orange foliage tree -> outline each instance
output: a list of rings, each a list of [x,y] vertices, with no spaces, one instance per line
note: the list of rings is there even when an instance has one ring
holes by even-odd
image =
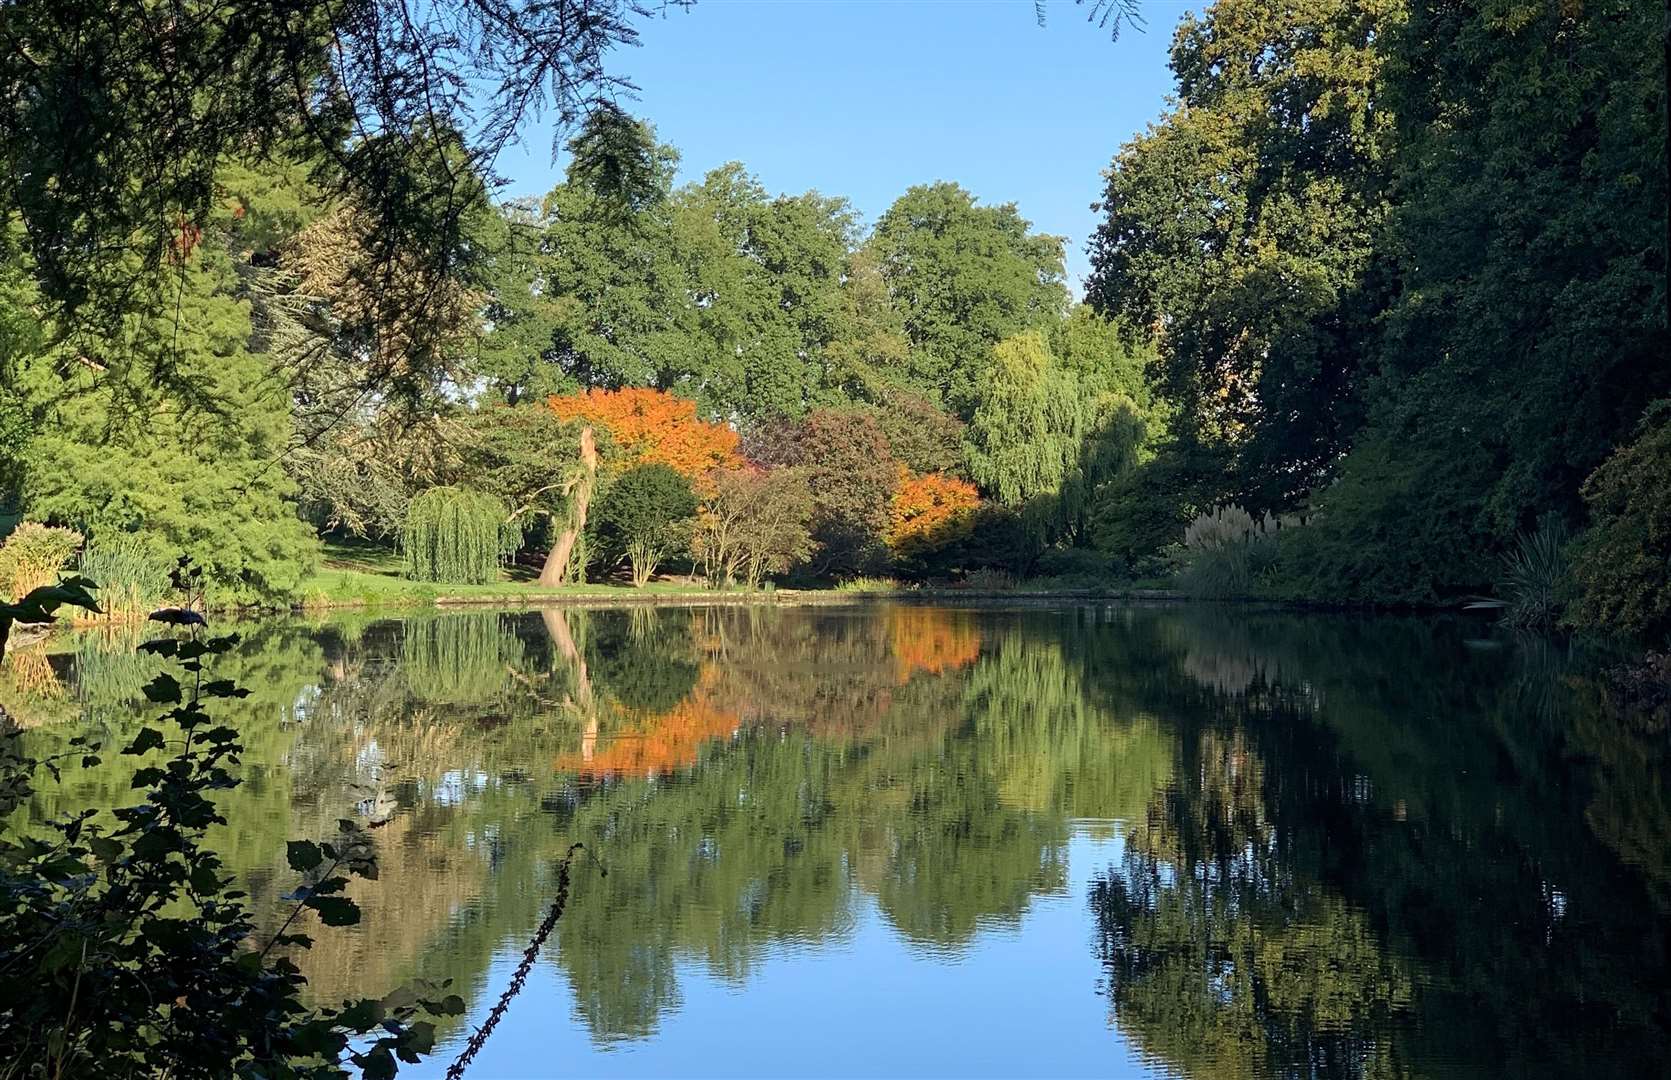
[[[695,403],[657,389],[629,387],[616,390],[592,389],[576,394],[549,397],[547,404],[560,418],[584,420],[609,430],[615,443],[632,462],[663,463],[696,482],[716,468],[739,466],[738,434],[727,425],[703,421],[697,416]]]
[[[966,481],[938,473],[916,474],[902,468],[899,482],[894,495],[887,544],[896,556],[909,557],[932,552],[967,534],[972,528],[974,512],[980,503],[976,486]]]

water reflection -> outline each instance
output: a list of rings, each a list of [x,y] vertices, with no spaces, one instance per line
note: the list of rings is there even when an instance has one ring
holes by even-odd
[[[353,885],[367,918],[354,932],[326,933],[298,961],[322,998],[381,993],[410,977],[449,978],[480,1007],[544,910],[555,861],[576,838],[603,854],[609,876],[582,876],[546,961],[557,978],[514,1008],[498,1063],[538,1076],[567,1030],[615,1051],[563,1071],[750,1071],[734,1040],[777,1050],[775,1071],[823,1071],[837,1062],[895,1072],[1173,1072],[1194,1076],[1641,1075],[1667,1052],[1671,827],[1665,723],[1612,710],[1569,656],[1545,642],[1493,638],[1477,624],[1188,609],[953,610],[915,607],[435,613],[401,620],[354,616],[253,625],[226,672],[256,692],[240,705],[248,782],[229,796],[223,854],[266,914],[289,887],[283,839],[325,831],[345,813],[384,819],[381,880]],[[150,669],[123,637],[100,633],[13,655],[0,672],[0,697],[43,744],[94,726],[121,738]],[[130,763],[111,759],[27,808],[35,817],[125,800]],[[774,1008],[801,956],[863,982],[816,988],[828,1016]],[[684,1019],[730,1033],[731,1048],[702,1066],[657,1055],[701,1044]],[[990,1045],[966,1023],[1002,1001],[1015,1039]],[[876,1057],[857,1059],[838,1015],[860,1026]],[[888,997],[910,975],[914,997]]]

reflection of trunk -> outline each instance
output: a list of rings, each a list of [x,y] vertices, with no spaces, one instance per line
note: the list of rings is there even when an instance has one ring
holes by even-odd
[[[570,486],[568,508],[564,526],[560,531],[538,578],[538,584],[545,586],[561,585],[568,576],[569,564],[576,543],[585,527],[588,509],[595,485],[598,460],[593,429],[589,426],[582,429],[580,436],[580,471]]]
[[[590,713],[592,702],[592,690],[585,661],[572,636],[565,613],[558,609],[546,608],[541,613],[543,622],[558,652],[569,664],[574,674],[576,705],[584,712]]]

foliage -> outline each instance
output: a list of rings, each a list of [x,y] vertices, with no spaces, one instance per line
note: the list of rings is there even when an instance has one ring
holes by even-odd
[[[178,661],[186,679],[162,673],[144,687],[147,700],[169,707],[154,726],[144,726],[121,753],[141,758],[160,752],[165,756],[134,771],[132,784],[144,801],[114,809],[108,822],[91,808],[54,820],[48,835],[0,838],[0,967],[32,977],[8,980],[0,998],[4,1057],[41,1076],[344,1076],[343,1055],[366,1077],[393,1076],[399,1061],[416,1062],[434,1045],[434,1023],[417,1017],[461,1013],[462,999],[363,1000],[325,1011],[306,1008],[299,997],[305,982],[289,952],[311,946],[310,936],[291,928],[305,911],[331,927],[357,923],[360,908],[342,893],[350,876],[377,877],[372,836],[351,819],[339,822],[339,834],[329,842],[292,841],[287,848],[290,867],[305,876],[290,914],[264,945],[223,861],[203,844],[210,826],[226,824],[213,798],[240,783],[229,771],[244,750],[236,729],[212,723],[208,703],[249,694],[230,680],[203,678],[206,659],[232,650],[237,637],[198,637],[203,618],[195,612],[170,610],[153,615],[192,632],[145,643],[143,650]],[[91,769],[99,764],[100,746],[77,736],[58,757],[38,761],[9,746],[0,758],[6,813],[29,796],[38,770],[60,781],[66,761]]]
[[[138,372],[74,362],[62,345],[14,358],[34,433],[23,450],[22,502],[32,517],[68,524],[91,536],[121,532],[139,534],[170,560],[185,556],[203,571],[209,602],[218,606],[288,603],[317,555],[317,540],[296,514],[294,483],[276,463],[291,435],[289,390],[271,369],[270,357],[251,349],[259,344],[235,247],[243,241],[233,214],[227,213],[201,230],[198,243],[176,268],[174,296],[167,313],[135,314],[123,333],[135,356],[169,351],[175,376],[190,382],[200,406],[187,409],[168,386],[158,386]]]
[[[1386,282],[1375,240],[1389,212],[1388,130],[1393,120],[1377,93],[1387,57],[1384,45],[1404,20],[1403,0],[1318,0],[1275,6],[1252,0],[1220,0],[1181,22],[1171,48],[1178,102],[1161,122],[1123,147],[1107,174],[1103,222],[1093,240],[1088,298],[1099,310],[1143,326],[1164,325],[1156,368],[1163,394],[1178,405],[1177,430],[1188,440],[1228,451],[1232,471],[1225,490],[1252,499],[1260,508],[1284,508],[1325,479],[1363,418],[1359,379],[1375,341],[1373,320],[1386,300]]]
[[[1573,575],[1581,591],[1567,616],[1578,625],[1662,637],[1671,632],[1671,487],[1665,480],[1671,473],[1671,405],[1660,403],[1647,413],[1634,440],[1622,447],[1587,480],[1583,489],[1592,525],[1579,536],[1573,556]]]
[[[176,355],[170,350],[130,350],[121,326],[133,311],[159,311],[172,303],[170,268],[191,251],[222,197],[221,172],[231,161],[287,159],[308,162],[315,187],[358,207],[365,220],[359,279],[372,283],[399,265],[434,283],[448,278],[469,249],[461,240],[495,157],[529,113],[549,109],[560,130],[612,94],[616,83],[604,72],[603,57],[614,45],[633,42],[636,5],[616,0],[531,5],[512,0],[448,1],[415,14],[406,4],[374,0],[347,11],[313,0],[290,4],[189,2],[118,9],[97,3],[32,0],[8,7],[8,35],[15,46],[0,63],[6,142],[0,172],[0,214],[22,221],[27,251],[58,336],[73,336],[82,354],[120,379],[130,358],[169,380]],[[426,307],[434,294],[420,287],[387,295],[373,324],[412,318],[409,300]],[[492,86],[486,95],[466,94],[465,86]]]
[[[628,561],[634,586],[641,587],[653,577],[657,565],[670,553],[688,545],[692,521],[699,507],[689,479],[666,463],[652,462],[632,465],[607,484],[602,491],[594,519],[605,556]]]
[[[100,594],[105,612],[129,618],[144,614],[162,605],[172,589],[172,577],[176,564],[157,551],[156,546],[139,535],[123,533],[97,535],[91,539],[81,553],[77,564],[79,575],[100,583]]]
[[[698,480],[713,469],[737,465],[738,434],[728,426],[698,419],[695,403],[662,391],[644,388],[627,388],[619,390],[592,389],[576,395],[550,397],[546,405],[562,420],[585,420],[610,432],[615,444],[631,461],[668,466],[693,482]]]
[[[1534,531],[1521,534],[1503,560],[1503,575],[1498,584],[1498,595],[1505,604],[1503,618],[1512,625],[1523,627],[1545,627],[1553,625],[1561,614],[1562,596],[1569,573],[1569,562],[1566,549],[1570,534],[1565,522],[1552,512],[1541,517]]]
[[[971,477],[1003,505],[1016,510],[1032,501],[1057,495],[1076,457],[1085,433],[1076,384],[1055,362],[1045,337],[1035,330],[1001,341],[992,352],[992,361],[980,383],[979,398],[971,417],[965,444]]]
[[[1185,529],[1183,563],[1178,579],[1180,587],[1191,596],[1203,599],[1223,599],[1249,596],[1274,563],[1278,539],[1283,523],[1269,516],[1254,518],[1239,506],[1229,505],[1200,515]]]
[[[1135,401],[1123,391],[1134,381],[1130,351],[1124,348],[1117,334],[1102,332],[1106,324],[1078,311],[1060,334],[1070,359],[1059,358],[1044,335],[1033,330],[998,344],[982,380],[964,442],[971,477],[1003,506],[1025,512],[1046,540],[1085,541],[1089,504],[1099,490],[1138,464],[1148,432]]]
[[[1089,541],[1094,548],[1109,555],[1126,574],[1135,577],[1154,575],[1164,567],[1163,551],[1175,544],[1185,527],[1205,508],[1200,502],[1202,490],[1212,490],[1220,478],[1199,455],[1190,455],[1174,442],[1158,448],[1153,457],[1106,484],[1093,495],[1087,510]]]
[[[899,471],[880,427],[868,411],[819,409],[798,422],[784,422],[758,434],[749,454],[767,463],[800,468],[814,500],[812,535],[818,546],[817,572],[843,577],[877,567],[884,558],[884,540],[891,518],[891,502]]]
[[[811,558],[817,547],[810,530],[816,504],[802,470],[789,467],[768,469],[746,468],[717,471],[713,476],[713,492],[705,501],[694,530],[693,553],[711,587],[723,588],[739,582],[756,589],[768,575],[785,575]]]
[[[1048,325],[1058,319],[1068,304],[1063,280],[1063,239],[1034,233],[1013,204],[980,206],[973,195],[956,184],[942,182],[909,188],[881,217],[868,244],[901,316],[910,347],[906,380],[960,417],[967,418],[973,409],[982,362],[994,345],[1027,329]]]
[[[504,504],[496,497],[464,487],[441,486],[429,490],[412,499],[399,541],[409,580],[479,584],[497,580],[500,565],[519,545],[522,533],[509,518]]]
[[[915,474],[903,466],[894,494],[887,543],[896,558],[911,559],[936,551],[967,535],[974,527],[974,511],[979,505],[979,494],[972,483],[936,473]]]
[[[48,526],[24,520],[0,544],[0,587],[10,595],[21,596],[38,587],[55,582],[62,570],[70,564],[86,539],[73,529]]]
[[[907,391],[885,392],[875,410],[876,418],[895,460],[914,472],[921,474],[937,473],[964,479],[963,444],[965,424],[955,416],[938,407],[926,397]]]

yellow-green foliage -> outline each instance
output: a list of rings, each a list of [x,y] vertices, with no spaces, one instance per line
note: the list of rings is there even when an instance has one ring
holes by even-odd
[[[501,561],[514,552],[520,537],[506,521],[508,512],[501,501],[491,496],[464,487],[434,487],[411,500],[401,541],[407,577],[413,580],[473,584],[483,584],[496,580]]]
[[[48,526],[33,522],[24,522],[17,527],[0,547],[0,595],[20,597],[39,586],[52,583],[69,563],[83,543],[84,537],[76,530]]]

